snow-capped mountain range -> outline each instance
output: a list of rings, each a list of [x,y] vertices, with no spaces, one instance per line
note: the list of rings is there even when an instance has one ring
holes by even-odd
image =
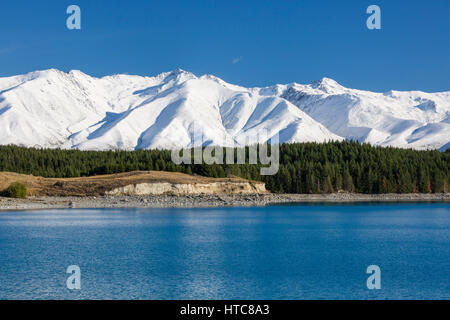
[[[428,93],[417,91],[406,92],[392,91],[380,93],[345,88],[333,80],[327,78],[304,85],[295,83],[261,88],[247,88],[227,83],[211,75],[198,76],[180,69],[151,77],[127,75],[116,75],[99,78],[92,77],[79,71],[63,72],[53,69],[9,77],[0,78],[0,145],[11,144],[34,147],[65,148],[77,148],[83,150],[181,148],[193,146],[192,137],[197,132],[202,132],[204,145],[227,145],[229,141],[244,143],[244,137],[261,129],[266,129],[270,137],[279,133],[280,142],[296,142],[352,139],[377,145],[421,149],[446,149],[450,147],[450,92]]]

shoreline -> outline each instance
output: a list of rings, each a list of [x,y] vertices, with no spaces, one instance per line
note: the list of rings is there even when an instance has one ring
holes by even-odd
[[[333,194],[258,194],[236,195],[193,195],[181,196],[169,195],[147,196],[116,196],[84,197],[57,197],[53,196],[39,197],[31,197],[27,199],[13,199],[0,197],[0,211],[34,210],[51,209],[64,209],[75,208],[84,209],[107,208],[200,208],[223,207],[237,207],[260,206],[303,203],[336,203],[369,202],[387,203],[398,202],[450,202],[450,193],[430,194],[365,194],[343,193],[335,193]]]

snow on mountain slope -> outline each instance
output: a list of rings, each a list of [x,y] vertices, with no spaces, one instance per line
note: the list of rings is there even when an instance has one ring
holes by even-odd
[[[95,78],[78,71],[66,73],[52,69],[6,78],[0,78],[0,144],[14,144],[28,146],[58,148],[77,148],[87,150],[169,148],[191,147],[198,144],[227,146],[236,143],[241,145],[263,141],[279,133],[281,142],[329,141],[350,138],[375,144],[419,148],[442,148],[449,143],[450,129],[450,93],[394,92],[383,94],[344,88],[331,79],[325,79],[306,85],[292,84],[261,88],[246,88],[230,84],[212,75],[196,76],[181,69],[151,77],[120,75]],[[256,136],[263,130],[267,131],[267,136]],[[203,137],[201,141],[193,141],[192,136]],[[256,138],[248,140],[251,135]]]
[[[291,141],[323,141],[340,139],[285,99],[278,97],[259,96],[257,89],[249,89],[229,84],[215,77],[207,75],[199,78],[191,73],[181,70],[161,74],[155,77],[145,77],[122,75],[110,76],[99,79],[91,77],[79,71],[72,71],[66,74],[57,70],[45,70],[21,76],[0,79],[0,144],[16,144],[25,146],[75,148],[89,150],[159,148],[177,148],[194,146],[193,135],[200,135],[202,139],[196,145],[231,145],[236,142],[245,144],[247,135],[266,129],[268,138],[280,132]],[[262,142],[263,136],[248,142]]]
[[[450,92],[428,93],[415,91],[409,92],[391,91],[387,93],[377,93],[345,88],[333,80],[326,78],[308,85],[293,84],[280,95],[294,104],[332,132],[347,139],[352,139],[377,145],[415,148],[420,149],[438,149],[450,141]]]

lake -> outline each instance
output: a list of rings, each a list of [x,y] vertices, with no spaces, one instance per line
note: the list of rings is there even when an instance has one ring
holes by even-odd
[[[188,209],[82,209],[0,212],[0,299],[450,299],[450,207],[448,203],[354,204],[296,204],[290,205],[240,208]],[[81,290],[68,290],[66,268],[71,265],[78,265],[81,271]],[[381,271],[381,290],[369,290],[366,283],[369,276],[366,272],[369,265],[378,265]]]

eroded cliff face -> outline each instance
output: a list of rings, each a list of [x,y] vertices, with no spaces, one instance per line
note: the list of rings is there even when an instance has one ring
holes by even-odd
[[[157,183],[139,183],[116,188],[112,190],[105,192],[106,195],[160,195],[164,194],[179,195],[218,194],[222,195],[227,194],[254,194],[267,193],[264,183],[252,182],[224,182],[204,183],[182,184],[178,184],[163,182]]]

